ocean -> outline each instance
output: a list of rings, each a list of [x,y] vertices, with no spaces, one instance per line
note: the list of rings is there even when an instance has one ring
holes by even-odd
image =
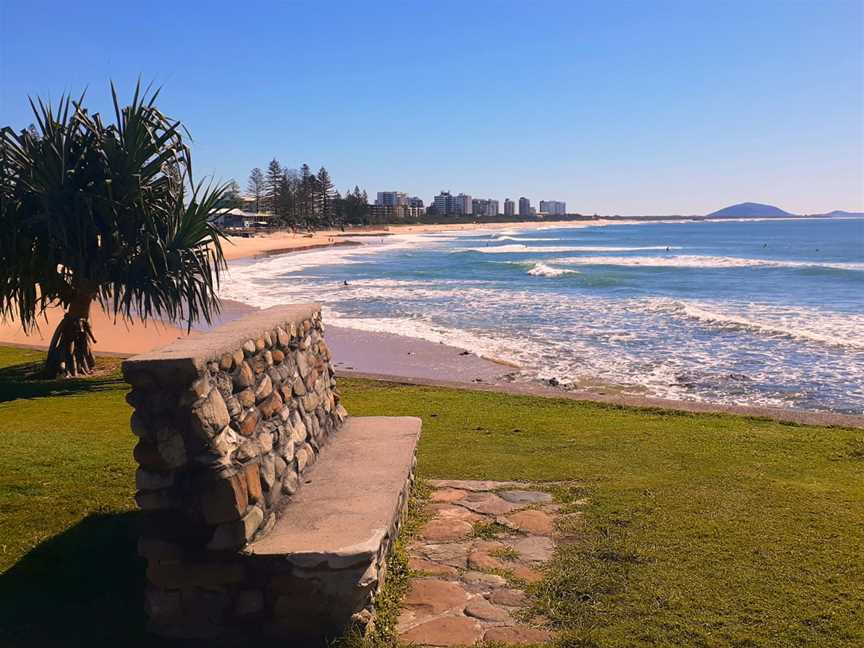
[[[364,245],[288,254],[231,265],[221,296],[263,307],[283,303],[314,300],[324,304],[326,323],[366,330],[384,331],[441,342],[520,365],[512,379],[549,382],[565,387],[612,387],[629,393],[708,402],[864,413],[864,219],[777,219],[638,223],[572,228],[481,230],[356,239]]]

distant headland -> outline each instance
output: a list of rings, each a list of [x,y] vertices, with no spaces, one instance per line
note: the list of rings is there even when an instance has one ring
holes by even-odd
[[[775,217],[784,218],[802,216],[802,215],[788,212],[776,206],[772,205],[750,202],[745,202],[726,207],[706,215],[706,218],[744,218]],[[830,212],[818,214],[810,214],[807,216],[836,217],[860,217],[864,216],[864,212],[850,212],[839,210],[835,210]]]

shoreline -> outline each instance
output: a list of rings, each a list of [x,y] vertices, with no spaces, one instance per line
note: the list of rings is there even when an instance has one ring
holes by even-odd
[[[227,261],[232,261],[306,251],[331,247],[354,245],[363,245],[358,241],[351,241],[343,239],[358,238],[389,237],[402,235],[475,231],[496,231],[513,229],[528,230],[563,228],[579,229],[589,227],[599,227],[617,225],[639,224],[639,219],[600,219],[588,221],[532,221],[485,223],[425,224],[399,225],[389,225],[351,230],[324,230],[310,234],[300,234],[288,232],[275,232],[248,237],[228,237],[227,242],[223,244],[223,251]]]
[[[336,374],[407,384],[430,385],[597,402],[617,405],[691,412],[728,414],[758,417],[799,424],[830,425],[864,428],[864,415],[750,405],[734,405],[694,400],[678,400],[623,392],[614,384],[566,389],[541,383],[515,380],[520,367],[510,362],[480,356],[466,349],[399,334],[327,325],[327,341],[332,350]],[[399,226],[397,231],[366,229],[356,232],[322,232],[312,235],[280,233],[240,240],[236,248],[225,247],[229,268],[235,262],[247,262],[267,257],[330,247],[361,246],[362,242],[343,240],[352,236],[371,237],[453,231],[477,231],[563,227],[579,228],[612,224],[628,224],[633,221],[581,221]],[[93,349],[97,354],[124,357],[153,350],[188,335],[199,335],[209,329],[239,318],[258,308],[242,302],[223,299],[222,310],[210,325],[198,323],[191,331],[158,320],[125,322],[117,320],[96,305],[91,316],[97,341]],[[45,349],[62,314],[58,308],[47,310],[48,322],[41,320],[41,330],[27,336],[13,323],[0,323],[0,344],[23,348]]]

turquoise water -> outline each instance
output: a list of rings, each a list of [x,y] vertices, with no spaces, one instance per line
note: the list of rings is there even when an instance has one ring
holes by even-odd
[[[439,341],[521,364],[516,380],[553,380],[565,387],[610,382],[633,392],[674,398],[862,413],[864,407],[864,219],[685,222],[398,236],[363,241],[365,246],[280,256],[234,267],[222,295],[262,306],[301,300],[324,302],[328,322],[370,330],[381,330]]]

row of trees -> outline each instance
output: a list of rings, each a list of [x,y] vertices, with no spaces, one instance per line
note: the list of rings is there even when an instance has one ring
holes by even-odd
[[[283,225],[295,229],[315,229],[327,227],[340,227],[346,224],[368,224],[369,208],[367,194],[356,186],[353,191],[346,191],[344,196],[337,191],[327,169],[322,166],[317,173],[313,173],[308,164],[303,164],[299,170],[283,167],[275,157],[268,165],[266,173],[256,167],[250,174],[247,185],[247,193],[254,201],[254,209],[259,212],[268,212],[276,216]]]

